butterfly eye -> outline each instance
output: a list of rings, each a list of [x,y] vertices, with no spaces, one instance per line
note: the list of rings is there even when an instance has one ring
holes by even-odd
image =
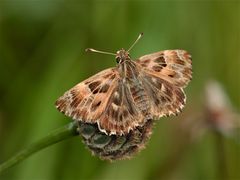
[[[116,62],[119,63],[120,61],[120,57],[116,57]]]

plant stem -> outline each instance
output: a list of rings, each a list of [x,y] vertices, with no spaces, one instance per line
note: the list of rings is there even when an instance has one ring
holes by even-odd
[[[8,160],[0,164],[0,174],[4,173],[6,171],[13,166],[19,163],[31,155],[47,147],[56,143],[77,135],[78,135],[77,128],[77,126],[75,122],[72,122],[68,124],[55,130],[47,135],[47,136],[41,139],[27,147],[14,156]]]
[[[228,179],[228,174],[226,162],[226,158],[225,151],[223,135],[219,132],[215,131],[215,137],[216,135],[215,139],[216,147],[216,156],[217,162],[216,160],[217,165],[216,163],[217,171],[217,175],[219,176],[218,179],[220,180],[224,180]]]

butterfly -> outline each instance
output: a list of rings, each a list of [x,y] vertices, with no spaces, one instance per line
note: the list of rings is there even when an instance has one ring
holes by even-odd
[[[66,92],[56,102],[56,108],[61,112],[75,120],[80,122],[92,124],[97,124],[99,130],[107,135],[115,135],[119,136],[128,134],[132,130],[144,126],[148,120],[156,120],[163,116],[175,115],[181,111],[185,104],[186,98],[183,88],[187,86],[192,77],[192,65],[191,56],[186,50],[165,50],[145,55],[133,61],[130,56],[129,52],[136,43],[142,36],[142,32],[128,50],[121,49],[115,53],[111,53],[100,51],[93,49],[86,49],[89,51],[114,55],[117,63],[116,67],[106,69],[87,79],[81,82]]]

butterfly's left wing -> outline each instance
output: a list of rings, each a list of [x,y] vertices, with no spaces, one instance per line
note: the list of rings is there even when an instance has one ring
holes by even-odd
[[[183,89],[188,83],[191,79],[192,69],[191,57],[186,51],[182,50],[167,50],[154,53],[150,54],[139,58],[136,62],[140,67],[140,78],[144,87],[149,97],[151,104],[151,113],[154,117],[158,118],[162,116],[167,115],[176,114],[181,111],[185,104],[185,95]]]

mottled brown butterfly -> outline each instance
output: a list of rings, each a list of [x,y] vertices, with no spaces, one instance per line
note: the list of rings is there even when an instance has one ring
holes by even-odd
[[[94,153],[106,159],[116,159],[128,157],[134,152],[144,146],[145,141],[150,135],[152,122],[163,116],[175,115],[181,111],[185,104],[186,98],[183,89],[188,84],[192,77],[192,65],[191,56],[184,50],[165,50],[143,56],[133,61],[128,53],[136,43],[142,36],[141,33],[137,39],[128,50],[121,49],[115,53],[104,52],[89,48],[87,51],[97,52],[116,56],[117,66],[102,71],[78,84],[68,91],[56,101],[56,106],[59,111],[79,122],[80,127],[85,142]],[[144,140],[140,143],[135,143],[138,145],[135,150],[131,149],[124,150],[120,149],[128,142],[128,135],[135,132],[139,130],[141,136],[136,137]],[[93,135],[87,135],[88,139],[84,135],[86,125],[91,127],[95,130],[93,134],[101,135],[111,138],[99,146],[94,145]],[[120,153],[111,154],[113,150],[106,151],[106,147],[108,146],[119,137],[124,137],[125,139],[119,146],[117,150],[123,150]],[[143,131],[147,129],[147,132]]]

